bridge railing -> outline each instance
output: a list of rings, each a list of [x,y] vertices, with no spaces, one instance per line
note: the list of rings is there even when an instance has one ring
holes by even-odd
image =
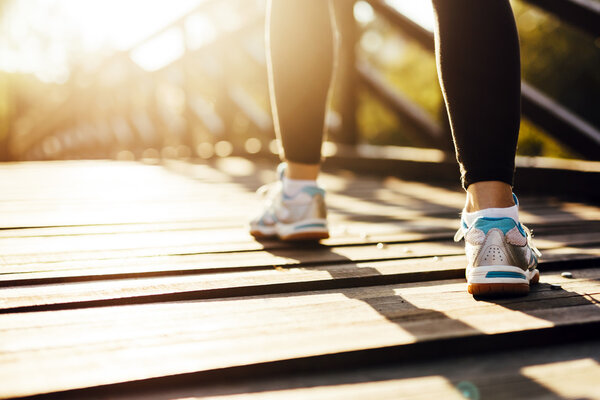
[[[208,158],[233,154],[262,154],[275,152],[273,131],[266,84],[266,66],[263,42],[264,23],[263,0],[206,0],[195,9],[124,52],[118,53],[104,61],[95,71],[74,71],[71,81],[84,83],[73,84],[69,97],[56,109],[39,118],[38,123],[15,135],[9,146],[13,159],[98,158],[111,157],[123,159],[189,157]],[[436,120],[420,106],[391,86],[380,71],[366,60],[358,58],[356,49],[362,33],[354,15],[354,1],[335,0],[342,34],[341,69],[336,90],[339,101],[328,117],[330,139],[346,149],[362,142],[356,123],[358,90],[365,89],[419,132],[410,138],[415,146],[437,149],[444,154],[452,154],[447,120]],[[600,130],[528,83],[522,82],[522,102],[524,116],[563,144],[589,160],[600,160]],[[600,3],[589,0],[527,0],[532,4],[595,36],[600,36]],[[383,0],[366,0],[372,9],[402,33],[428,51],[433,51],[433,34],[407,17]],[[158,68],[143,69],[134,60],[147,46],[152,52],[152,43],[170,36],[179,38],[179,51],[171,62]],[[211,39],[193,43],[199,37],[191,34],[190,28],[198,18],[212,26]]]
[[[522,111],[526,117],[556,139],[589,160],[600,160],[600,130],[584,120],[531,85],[522,81]],[[391,90],[377,70],[363,62],[357,66],[361,81],[396,112],[409,118],[425,135],[429,143],[441,147],[447,141],[441,140],[448,130],[448,125],[441,126],[419,108],[399,94]],[[600,3],[588,0],[553,0],[549,1],[527,0],[532,4],[554,14],[565,21],[596,36],[600,36]],[[434,52],[434,42],[433,33],[415,23],[383,0],[368,0],[369,4],[382,16],[406,35],[413,39],[428,51]]]

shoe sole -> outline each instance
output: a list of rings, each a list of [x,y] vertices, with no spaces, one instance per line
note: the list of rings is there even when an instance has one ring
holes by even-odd
[[[539,283],[539,271],[535,269],[531,271],[533,275],[528,282],[519,283],[507,282],[474,283],[468,283],[467,292],[475,296],[489,297],[502,296],[516,296],[527,295],[530,290],[530,286]]]
[[[314,219],[316,220],[303,221],[293,224],[278,224],[274,227],[268,227],[263,230],[256,228],[250,230],[250,234],[256,238],[261,239],[272,239],[277,238],[283,241],[302,241],[326,239],[330,237],[326,221],[321,219]]]
[[[274,239],[276,238],[283,241],[296,241],[317,240],[326,239],[330,237],[329,233],[321,231],[313,232],[301,232],[289,235],[284,236],[280,236],[276,234],[266,234],[260,231],[250,231],[250,234],[257,239]]]
[[[299,232],[284,236],[279,236],[280,240],[285,241],[297,241],[318,240],[325,239],[329,238],[329,233],[326,231],[314,231],[312,232],[308,231],[303,232]]]
[[[275,234],[268,234],[263,232],[259,230],[251,230],[250,233],[252,236],[258,239],[263,239],[274,238],[278,236]]]

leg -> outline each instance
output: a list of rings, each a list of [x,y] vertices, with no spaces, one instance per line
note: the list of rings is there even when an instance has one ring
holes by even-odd
[[[457,156],[460,165],[463,185],[467,191],[467,212],[492,207],[507,207],[513,205],[511,186],[513,181],[514,161],[520,118],[520,64],[518,36],[509,0],[433,0],[437,18],[436,39],[436,49],[440,79],[450,119]]]
[[[334,65],[334,48],[335,42],[330,1],[324,0],[272,0],[268,3],[267,20],[267,53],[269,84],[276,133],[283,148],[281,165],[279,169],[279,182],[272,186],[267,195],[266,206],[259,216],[250,222],[250,233],[257,237],[276,236],[283,240],[318,239],[329,237],[323,189],[317,186],[316,179],[320,170],[321,152],[327,106]]]
[[[514,163],[520,118],[520,64],[518,36],[514,19],[508,0],[433,0],[437,18],[436,37],[436,52],[439,74],[452,129],[457,158],[460,165],[463,185],[467,192],[467,199],[457,240],[464,236],[468,263],[466,274],[470,292],[477,295],[494,294],[521,294],[529,292],[529,284],[538,281],[536,249],[531,245],[527,231],[518,221],[518,209],[512,195]]]
[[[331,5],[325,0],[271,0],[268,6],[267,27],[267,48],[269,83],[276,133],[283,148],[283,160],[287,162],[286,176],[293,179],[316,179],[319,169],[327,103],[334,65],[334,33],[332,25]]]

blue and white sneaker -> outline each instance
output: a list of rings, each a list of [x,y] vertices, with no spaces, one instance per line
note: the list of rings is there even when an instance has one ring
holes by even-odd
[[[466,270],[466,277],[468,285],[468,292],[476,296],[499,295],[523,295],[529,293],[530,285],[539,282],[538,258],[542,255],[531,242],[531,233],[526,227],[511,218],[497,218],[479,217],[470,227],[461,219],[461,228],[457,231],[454,240],[458,242],[464,237],[465,241],[465,248],[468,264]]]
[[[288,196],[284,193],[282,181],[285,169],[285,162],[278,167],[278,181],[260,188],[257,192],[265,197],[265,206],[259,215],[250,222],[250,233],[257,238],[277,237],[282,240],[316,240],[328,238],[329,234],[325,201],[325,190],[316,186],[309,186],[305,187],[293,196]]]

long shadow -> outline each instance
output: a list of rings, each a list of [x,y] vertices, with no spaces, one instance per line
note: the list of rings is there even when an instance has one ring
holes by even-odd
[[[527,331],[497,335],[493,338],[475,327],[435,309],[419,307],[398,293],[395,289],[399,287],[407,287],[407,283],[369,286],[369,279],[363,278],[363,282],[348,279],[349,276],[374,276],[381,275],[377,269],[358,265],[349,258],[331,252],[328,247],[317,244],[300,244],[297,259],[302,267],[302,252],[311,252],[314,260],[314,251],[328,255],[327,259],[337,258],[336,265],[313,265],[304,268],[328,272],[333,279],[351,283],[338,290],[350,299],[361,301],[385,318],[413,336],[418,343],[408,345],[416,348],[409,352],[396,352],[392,349],[386,349],[387,355],[367,353],[371,359],[367,364],[375,361],[374,365],[402,365],[430,360],[444,360],[450,357],[456,357],[462,354],[490,354],[517,349],[530,349],[538,346],[559,344],[570,339],[582,340],[595,338],[594,334],[570,327],[561,327],[543,330],[530,335]],[[495,298],[478,298],[477,300],[497,305],[539,318],[540,302],[545,302],[542,308],[549,309],[560,307],[588,305],[597,305],[597,302],[586,298],[578,293],[561,289],[560,296],[547,299],[539,299],[539,293],[550,291],[548,283],[532,286],[530,301],[523,297]],[[522,374],[519,383],[519,392],[543,394],[553,398],[562,398],[561,396]],[[469,376],[461,378],[464,384],[459,390],[475,390],[487,398],[495,398],[494,393],[487,393],[485,387],[472,389]],[[560,322],[560,318],[551,313],[544,318],[555,325]],[[276,256],[284,256],[280,249],[270,249],[269,252]],[[443,337],[442,331],[449,332],[447,339]],[[340,261],[344,266],[344,272],[339,269]],[[456,382],[457,376],[447,377]],[[467,340],[461,339],[465,335],[470,336]],[[415,286],[423,286],[423,283],[415,283]],[[402,377],[417,377],[409,374]],[[289,258],[289,251],[284,254]],[[285,297],[291,294],[280,294]],[[458,346],[453,349],[447,346]]]
[[[502,398],[503,392],[490,386],[485,373],[468,373],[475,366],[481,366],[493,372],[495,360],[503,360],[517,368],[529,365],[525,355],[535,355],[553,345],[576,340],[597,339],[598,325],[587,324],[504,334],[487,335],[484,331],[458,318],[453,318],[435,306],[445,299],[431,300],[430,307],[420,306],[396,290],[410,286],[436,285],[436,282],[419,283],[402,280],[401,274],[392,277],[384,276],[375,268],[361,265],[321,244],[274,245],[270,242],[263,242],[264,250],[275,256],[295,257],[300,264],[291,266],[327,272],[334,280],[326,285],[291,289],[283,293],[267,295],[271,297],[285,297],[307,295],[306,290],[324,290],[341,293],[350,300],[361,302],[384,319],[415,338],[415,343],[411,343],[308,357],[304,360],[280,360],[252,366],[253,376],[247,376],[249,368],[240,366],[236,372],[194,373],[178,378],[160,377],[153,382],[119,384],[106,387],[110,394],[99,398],[119,398],[114,394],[123,389],[124,397],[134,399],[180,398],[207,394],[207,388],[214,388],[214,395],[256,392],[282,389],[281,380],[285,381],[285,388],[299,388],[324,385],[381,381],[438,375],[455,384],[466,398]],[[561,291],[561,296],[544,298],[540,295],[548,290],[545,284],[532,290],[529,300],[521,298],[481,300],[537,318],[542,318],[555,326],[561,319],[551,313],[541,316],[535,310],[598,304],[575,292]],[[564,397],[521,373],[517,382],[511,380],[510,385],[518,385],[518,389],[511,392],[546,398]],[[232,177],[231,181],[253,191],[260,183],[253,177]],[[553,359],[557,361],[581,358],[585,352],[569,353]],[[351,222],[359,220],[365,215],[358,210],[347,214]],[[70,398],[89,398],[80,395],[91,393],[92,391],[73,392]],[[170,387],[178,387],[177,397],[166,394]],[[337,374],[330,380],[321,378],[327,374]],[[290,370],[289,363],[298,361]],[[600,357],[592,355],[593,360],[599,361]],[[256,386],[250,386],[256,382],[264,382]],[[458,361],[461,367],[453,369]],[[319,258],[328,261],[320,263]]]
[[[550,289],[544,284],[534,286],[529,298],[477,299],[537,318],[541,318],[551,323],[552,327],[531,331],[502,333],[491,336],[477,328],[436,309],[420,307],[414,304],[395,290],[400,283],[377,283],[385,280],[369,279],[364,276],[376,277],[381,275],[377,269],[358,265],[350,259],[332,251],[327,246],[316,244],[302,244],[297,246],[296,258],[302,268],[303,254],[310,254],[311,263],[303,268],[327,272],[335,280],[341,282],[338,290],[350,299],[363,302],[380,315],[415,338],[416,343],[404,347],[413,347],[411,352],[396,351],[403,346],[384,348],[382,352],[370,351],[365,353],[371,360],[355,358],[353,362],[360,362],[353,367],[369,365],[408,365],[429,360],[443,361],[447,358],[457,357],[464,353],[476,355],[488,354],[525,349],[529,351],[537,346],[557,345],[572,340],[593,340],[600,325],[596,324],[594,329],[584,326],[559,326],[562,319],[553,312],[539,314],[539,310],[549,310],[559,307],[593,305],[597,307],[597,302],[578,293],[561,289],[560,295],[546,295]],[[550,398],[563,398],[558,394],[523,375],[519,383],[519,392],[543,394]],[[265,241],[263,248],[275,256],[290,257],[289,248],[275,248]],[[373,216],[365,217],[364,213],[335,210],[344,214],[352,221],[368,220],[373,223]],[[233,179],[251,190],[257,187],[254,179]],[[315,264],[315,253],[323,254],[330,264]],[[454,210],[443,208],[438,215],[456,215]],[[483,398],[495,398],[494,393],[482,393]],[[294,296],[300,293],[286,293],[269,296]],[[389,206],[389,201],[369,199]],[[446,341],[441,331],[450,333]],[[420,376],[409,373],[402,377]],[[456,381],[457,376],[447,376],[452,380]],[[339,270],[340,263],[344,265],[344,271]],[[369,381],[374,378],[370,376],[364,380]],[[593,308],[589,312],[600,312]],[[441,204],[431,202],[437,206]],[[462,379],[469,380],[469,376]]]

